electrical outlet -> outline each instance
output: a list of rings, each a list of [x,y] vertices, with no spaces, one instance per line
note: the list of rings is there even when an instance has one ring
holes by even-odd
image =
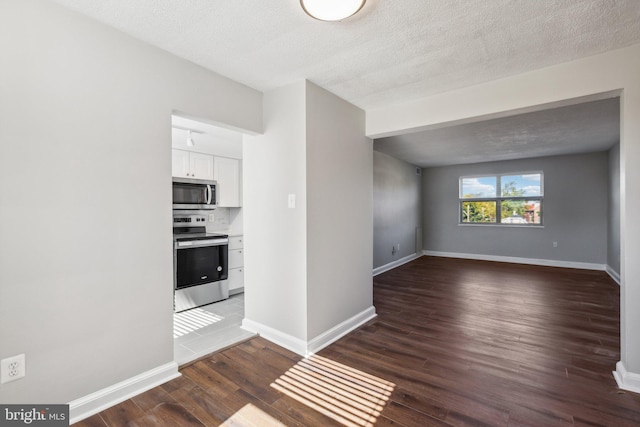
[[[558,242],[556,241],[553,242],[553,247],[556,248],[558,247]]]
[[[8,358],[0,360],[0,384],[2,384],[16,380],[24,377],[26,374],[25,353]]]
[[[214,213],[210,213],[208,216],[209,222],[213,222],[215,221],[215,217]]]

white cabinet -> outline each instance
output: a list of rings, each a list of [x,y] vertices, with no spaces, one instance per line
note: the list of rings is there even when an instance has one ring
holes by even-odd
[[[210,180],[214,180],[214,160],[213,156],[208,155],[199,153],[190,152],[190,168],[192,177],[200,179]]]
[[[244,287],[243,244],[243,236],[230,236],[229,239],[228,275],[229,291],[232,294],[242,292]]]
[[[173,149],[172,152],[172,176],[182,178],[193,178],[207,180],[214,180],[214,160],[213,156],[209,155],[181,150]]]
[[[240,160],[216,156],[214,159],[213,171],[214,169],[214,178],[217,182],[218,207],[242,207],[241,198],[240,167]]]
[[[235,294],[244,292],[244,268],[235,268],[237,269],[232,269],[228,271],[229,290],[230,294]]]
[[[190,177],[189,151],[187,151],[172,149],[172,177]]]

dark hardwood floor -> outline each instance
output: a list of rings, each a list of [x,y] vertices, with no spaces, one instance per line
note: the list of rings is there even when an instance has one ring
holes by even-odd
[[[258,337],[213,355],[181,369],[183,376],[82,421],[76,426],[215,426],[219,425],[394,426],[640,426],[640,395],[618,389],[611,373],[619,359],[619,287],[603,272],[429,257],[424,257],[374,278],[374,302],[378,317],[307,360]]]

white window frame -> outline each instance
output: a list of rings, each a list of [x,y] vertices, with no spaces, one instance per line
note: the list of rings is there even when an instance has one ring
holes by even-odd
[[[544,205],[543,201],[544,197],[544,176],[543,171],[520,171],[516,172],[493,174],[484,174],[460,176],[458,190],[459,194],[458,207],[459,225],[499,226],[534,227],[542,227],[544,222]],[[540,206],[540,223],[502,223],[502,201],[538,201]],[[502,195],[502,178],[507,176],[526,175],[535,175],[540,175],[540,196],[521,196],[515,197]],[[462,183],[464,179],[475,178],[485,178],[489,177],[496,177],[496,197],[463,198],[462,189]],[[496,202],[496,222],[465,222],[462,207],[464,202]]]

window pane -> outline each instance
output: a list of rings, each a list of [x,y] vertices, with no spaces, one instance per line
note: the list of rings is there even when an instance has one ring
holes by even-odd
[[[462,223],[496,223],[496,201],[476,201],[474,202],[462,202],[461,205],[462,212],[461,213]]]
[[[506,224],[541,224],[542,216],[541,201],[537,200],[530,201],[522,200],[503,200],[501,203],[501,223]]]
[[[537,173],[538,174],[531,174],[509,175],[501,176],[501,197],[533,197],[542,196],[541,174]]]
[[[494,175],[489,177],[482,177],[462,178],[460,181],[460,198],[489,198],[496,197],[497,178]]]

